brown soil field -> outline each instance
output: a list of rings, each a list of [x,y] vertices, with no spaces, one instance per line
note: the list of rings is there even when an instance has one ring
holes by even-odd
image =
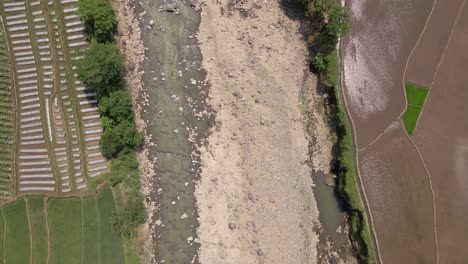
[[[398,117],[404,109],[405,105],[404,92],[402,88],[402,77],[407,59],[418,38],[419,34],[423,28],[432,5],[431,1],[417,0],[408,1],[404,0],[396,1],[348,1],[351,11],[351,29],[344,40],[344,71],[346,86],[346,95],[355,125],[358,146],[363,147],[371,142],[388,127],[390,123]]]
[[[398,35],[401,43],[408,41],[413,43],[411,54],[403,53],[398,55],[409,62],[400,74],[396,75],[393,82],[395,94],[404,94],[403,83],[410,82],[425,86],[430,89],[429,97],[425,105],[413,138],[404,131],[401,121],[388,128],[368,145],[363,145],[364,140],[370,133],[375,133],[379,123],[372,127],[363,125],[366,115],[362,115],[362,109],[367,109],[368,117],[374,108],[352,98],[357,94],[353,89],[353,84],[361,84],[347,77],[347,95],[358,139],[360,171],[374,223],[382,259],[386,263],[468,263],[468,255],[461,246],[468,243],[467,225],[468,197],[466,192],[468,181],[466,177],[468,170],[468,123],[466,119],[468,92],[464,87],[468,81],[466,73],[468,57],[463,51],[468,46],[468,7],[465,0],[426,2],[430,10],[418,8],[416,4],[406,6],[418,13],[417,17],[427,17],[427,23],[421,27],[416,23],[406,24],[421,32],[409,36],[404,32]],[[356,49],[352,38],[360,38],[352,33],[346,45],[348,56],[354,56],[360,52]],[[359,20],[363,9],[366,14],[369,10],[359,6],[359,3],[352,3],[353,19]],[[400,68],[398,61],[390,61],[391,67],[381,69],[384,73],[392,75],[392,67]],[[388,101],[388,105],[404,105],[406,99],[400,102]],[[382,99],[373,93],[369,100]],[[357,72],[348,71],[352,78],[359,79],[354,76]],[[359,31],[359,24],[353,24],[354,30]],[[384,112],[391,116],[391,109],[387,108]],[[390,13],[399,8],[392,5]],[[368,57],[370,61],[379,57]],[[368,45],[376,44],[368,40]]]
[[[419,159],[418,154],[405,134],[403,125],[398,121],[394,121],[384,135],[374,144],[360,153],[361,178],[364,185],[371,210],[379,244],[381,256],[383,263],[435,263],[435,253],[434,226],[432,196],[430,187],[424,167]]]
[[[406,81],[428,87],[430,86],[433,79],[434,73],[442,55],[444,48],[446,47],[450,32],[450,30],[453,26],[461,5],[465,0],[450,0],[448,1],[436,1],[433,11],[424,32],[409,61],[406,73]]]
[[[467,70],[468,66],[468,55],[464,51],[468,45],[468,5],[465,4],[446,17],[457,17],[458,10],[462,11],[457,22],[438,71],[427,102],[414,137],[430,172],[434,187],[437,212],[437,231],[439,247],[440,263],[468,263],[468,252],[464,249],[468,242],[468,195],[467,191],[468,187],[468,123],[466,116],[468,109],[468,91],[466,87],[468,80]],[[450,27],[445,30],[450,31]]]

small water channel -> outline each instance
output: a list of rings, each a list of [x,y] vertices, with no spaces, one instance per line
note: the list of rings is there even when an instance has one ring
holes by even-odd
[[[335,193],[334,178],[321,171],[313,172],[314,185],[315,183],[314,192],[315,198],[317,202],[317,206],[319,210],[319,219],[322,228],[319,232],[319,236],[320,242],[318,248],[319,254],[318,259],[319,263],[352,263],[354,260],[351,246],[346,229],[346,215],[342,208],[341,202]]]
[[[204,104],[207,94],[207,88],[204,82],[206,74],[201,68],[202,57],[195,37],[200,21],[200,14],[188,5],[181,2],[167,2],[160,0],[143,0],[138,12],[145,12],[142,34],[147,58],[144,63],[144,83],[149,96],[149,104],[143,115],[148,124],[148,130],[156,145],[150,148],[151,158],[156,159],[156,176],[158,180],[154,184],[154,192],[151,199],[160,205],[159,212],[154,217],[153,222],[157,225],[154,237],[157,263],[198,263],[196,230],[197,226],[196,201],[194,196],[195,182],[199,174],[199,160],[195,150],[195,144],[201,144],[207,133],[211,118],[198,114],[206,108]],[[167,8],[173,8],[170,12]]]

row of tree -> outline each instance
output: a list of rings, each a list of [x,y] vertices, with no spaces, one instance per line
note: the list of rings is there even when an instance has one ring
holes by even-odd
[[[111,171],[106,175],[113,187],[122,183],[126,194],[123,202],[114,217],[114,228],[118,234],[128,237],[132,235],[136,226],[144,220],[145,212],[141,195],[137,160],[135,151],[143,142],[143,134],[137,130],[135,123],[131,96],[123,78],[124,66],[124,60],[115,43],[114,38],[117,22],[115,13],[109,0],[80,0],[78,6],[78,13],[85,26],[88,39],[91,43],[91,47],[84,52],[84,58],[76,63],[78,78],[88,86],[96,90],[99,109],[103,125],[104,132],[101,138],[101,146],[103,154],[106,158],[111,159]]]

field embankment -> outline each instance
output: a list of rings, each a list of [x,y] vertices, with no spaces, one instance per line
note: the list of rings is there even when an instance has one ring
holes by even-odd
[[[341,54],[338,54],[337,45],[339,41],[349,30],[349,20],[348,9],[342,5],[341,1],[321,1],[307,0],[296,2],[304,11],[307,18],[305,22],[314,29],[307,38],[309,53],[313,70],[319,73],[321,82],[326,88],[328,95],[326,104],[329,123],[336,138],[333,171],[336,175],[336,192],[343,202],[345,210],[348,216],[349,234],[357,259],[363,263],[376,263],[378,259],[373,238],[370,232],[365,203],[359,184],[359,177],[355,161],[355,146],[352,129],[341,93]]]

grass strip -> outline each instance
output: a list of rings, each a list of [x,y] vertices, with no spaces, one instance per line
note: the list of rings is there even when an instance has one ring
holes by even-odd
[[[350,229],[350,237],[353,243],[354,248],[360,263],[377,263],[376,258],[376,254],[373,241],[369,229],[366,216],[366,212],[361,198],[360,191],[358,186],[354,153],[354,147],[351,127],[341,101],[338,89],[334,87],[335,93],[334,97],[336,98],[334,117],[337,133],[338,156],[335,171],[337,175],[337,186],[336,191],[341,198],[345,201],[345,209],[349,217]]]
[[[27,197],[29,214],[31,223],[33,244],[32,251],[32,256],[33,264],[47,264],[48,246],[48,239],[47,235],[45,215],[44,208],[44,196],[30,196],[32,197]]]
[[[132,237],[122,236],[124,248],[125,259],[125,263],[128,264],[140,264],[141,262],[140,257],[138,253],[140,252],[138,241],[138,240]],[[117,210],[122,209],[118,207],[124,205],[123,198],[124,189],[122,185],[119,185],[114,188],[113,187],[114,194]]]
[[[340,96],[339,85],[339,68],[338,53],[336,49],[326,56],[326,67],[321,73],[326,86],[333,90],[330,93],[330,109],[329,113],[332,124],[330,125],[335,129],[336,137],[336,151],[335,164],[333,169],[337,177],[337,181],[335,191],[344,203],[344,208],[348,216],[348,222],[350,227],[350,231],[349,235],[356,255],[360,263],[365,263],[370,264],[377,263],[377,253],[374,246],[374,242],[371,235],[364,205],[361,196],[357,179],[357,170],[355,161],[354,144],[351,125]]]
[[[98,227],[100,223],[95,196],[89,197],[82,200],[83,212],[83,259],[82,263],[98,263],[99,257],[99,229]]]
[[[81,200],[78,198],[68,198],[64,199],[51,199],[48,209],[48,216],[50,229],[52,249],[50,261],[51,264],[61,264],[65,263],[70,264],[81,264],[82,249],[81,206]]]
[[[5,224],[3,214],[0,210],[1,215],[0,213],[0,263],[4,263],[4,248],[5,230]]]
[[[124,252],[121,237],[116,234],[113,229],[113,215],[115,214],[116,210],[114,198],[112,191],[108,186],[99,194],[97,199],[98,209],[100,216],[99,228],[100,232],[100,264],[124,264],[125,260],[123,252]]]
[[[26,212],[26,205],[24,199],[22,198],[15,202],[7,205],[2,210],[5,221],[5,228],[4,255],[5,263],[24,264],[30,264],[30,233],[28,220]]]

